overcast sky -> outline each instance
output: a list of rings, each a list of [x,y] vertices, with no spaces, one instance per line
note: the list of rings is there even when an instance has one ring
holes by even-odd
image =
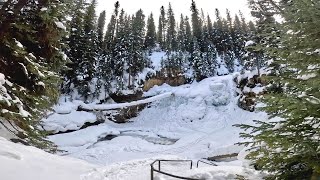
[[[163,5],[167,10],[169,2],[171,2],[172,7],[178,21],[180,20],[180,14],[183,13],[185,17],[187,14],[190,18],[191,11],[190,13],[191,0],[119,0],[120,4],[120,9],[122,8],[129,14],[133,14],[141,8],[146,16],[147,17],[152,11],[155,18],[155,22],[158,23],[158,18],[160,11],[160,7]],[[224,17],[226,8],[230,10],[233,17],[240,9],[246,18],[251,20],[250,11],[247,5],[247,0],[195,0],[197,7],[200,11],[201,7],[206,15],[209,14],[213,20],[215,16],[214,11],[217,7],[220,11],[222,16]],[[97,0],[98,4],[97,5],[97,15],[104,10],[106,10],[107,19],[107,23],[109,23],[109,20],[114,8],[114,4],[117,0]]]

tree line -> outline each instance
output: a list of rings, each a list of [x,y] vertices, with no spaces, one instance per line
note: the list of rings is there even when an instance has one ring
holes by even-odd
[[[117,92],[128,89],[133,89],[138,85],[137,76],[146,68],[152,68],[150,56],[154,51],[162,51],[166,53],[166,57],[161,60],[162,68],[168,68],[183,72],[190,69],[194,72],[192,78],[198,81],[206,77],[224,74],[219,74],[218,70],[222,65],[227,69],[225,73],[231,73],[235,71],[235,68],[245,66],[245,59],[248,51],[244,48],[244,43],[255,35],[255,26],[253,22],[247,22],[241,12],[233,17],[227,9],[226,14],[226,18],[222,18],[219,10],[215,8],[216,20],[212,21],[209,15],[205,15],[203,11],[199,11],[194,0],[191,4],[191,18],[181,14],[180,21],[177,21],[171,4],[169,2],[167,10],[163,5],[160,9],[160,16],[158,20],[158,27],[156,27],[154,17],[152,13],[147,17],[141,9],[134,14],[130,15],[120,8],[119,2],[115,3],[113,12],[109,23],[106,23],[106,11],[101,12],[97,19],[94,11],[96,3],[94,0],[89,4],[84,1],[78,1],[77,6],[70,24],[70,36],[66,40],[68,45],[67,54],[71,61],[68,65],[70,71],[66,71],[64,90],[67,93],[76,89],[80,95],[86,99],[91,99],[100,95],[111,93],[113,88]],[[87,9],[83,12],[81,9]],[[106,25],[106,31],[104,31]]]

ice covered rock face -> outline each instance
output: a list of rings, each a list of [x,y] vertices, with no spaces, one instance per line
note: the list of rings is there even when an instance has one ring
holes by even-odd
[[[209,103],[207,104],[213,104],[211,105],[218,106],[227,105],[230,101],[231,94],[230,93],[228,90],[226,85],[222,83],[214,83],[216,84],[211,84],[209,85],[210,89],[212,92],[212,96],[205,100]]]
[[[199,83],[195,83],[191,85],[185,85],[177,87],[172,87],[167,85],[157,86],[154,87],[144,94],[146,96],[151,96],[159,94],[166,92],[173,92],[176,98],[187,99],[186,103],[191,104],[198,104],[205,103],[206,105],[221,106],[228,105],[233,94],[233,87],[231,90],[232,82],[227,78],[220,77],[222,78],[211,78],[205,79]]]
[[[229,104],[234,93],[234,89],[232,88],[234,85],[232,81],[229,80],[233,78],[220,77],[222,78],[217,77],[213,78],[209,78],[202,81],[177,87],[172,87],[165,84],[161,86],[155,86],[143,95],[148,96],[152,96],[163,93],[168,92],[174,93],[174,97],[171,99],[163,101],[158,104],[158,109],[159,108],[167,112],[167,114],[171,114],[177,119],[186,120],[190,120],[190,121],[203,119],[208,113],[209,109],[214,107],[225,106]],[[177,116],[176,112],[179,112]]]

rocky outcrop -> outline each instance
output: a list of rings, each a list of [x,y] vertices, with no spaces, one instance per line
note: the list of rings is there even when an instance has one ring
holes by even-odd
[[[257,103],[257,98],[262,95],[266,93],[266,89],[265,88],[266,84],[267,84],[265,79],[266,75],[264,74],[259,77],[258,75],[251,75],[251,73],[246,73],[242,74],[237,74],[234,79],[237,85],[239,97],[238,102],[238,106],[243,109],[251,112],[255,110],[255,107]]]
[[[153,76],[145,81],[144,83],[143,90],[146,91],[147,91],[153,87],[153,86],[157,85],[159,86],[165,83],[171,86],[177,86],[185,84],[187,81],[185,77],[183,75],[182,71],[178,69],[169,68],[165,68],[160,71],[156,72],[155,76]]]

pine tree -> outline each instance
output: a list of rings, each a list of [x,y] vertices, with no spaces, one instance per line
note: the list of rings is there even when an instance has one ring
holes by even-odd
[[[5,1],[0,8],[0,74],[0,109],[1,123],[6,120],[10,122],[12,126],[8,128],[13,130],[17,138],[27,143],[47,150],[51,149],[48,142],[42,138],[44,135],[39,129],[39,120],[46,110],[55,103],[59,95],[59,88],[60,78],[59,74],[63,69],[66,59],[62,49],[64,45],[62,39],[65,34],[66,27],[64,25],[65,18],[68,7],[59,1],[26,1],[21,0],[17,1]]]
[[[82,45],[84,49],[84,52],[81,61],[79,65],[81,69],[80,68],[80,73],[78,76],[78,82],[77,87],[79,94],[83,96],[86,101],[91,95],[92,97],[94,90],[95,89],[91,89],[92,84],[91,86],[92,80],[93,78],[96,73],[95,69],[97,61],[97,34],[96,23],[95,10],[96,2],[97,1],[93,0],[87,9],[86,14],[84,17],[84,34],[82,39],[83,41]]]
[[[129,73],[132,78],[133,83],[135,79],[135,78],[138,74],[140,72],[147,66],[147,61],[145,52],[143,50],[143,44],[145,32],[145,15],[144,15],[142,10],[141,9],[136,12],[136,13],[133,19],[132,26],[132,54],[131,59],[132,57],[132,62],[129,66]]]
[[[127,46],[127,41],[126,43],[127,36],[125,26],[126,21],[125,20],[125,13],[123,9],[122,9],[118,18],[117,29],[117,31],[115,37],[115,45],[112,54],[113,70],[113,74],[112,74],[115,79],[117,83],[117,89],[119,90],[123,90],[124,88],[124,69],[125,64],[128,60],[129,57],[128,52],[129,50]]]
[[[203,47],[202,40],[203,40],[202,33],[202,24],[199,16],[199,12],[194,1],[192,0],[191,9],[192,14],[191,15],[191,19],[192,25],[193,35],[196,39],[197,40],[199,45],[201,49],[202,50],[204,46]]]
[[[114,4],[115,8],[114,11],[110,19],[110,21],[107,27],[107,32],[106,30],[104,41],[105,50],[106,55],[111,55],[113,51],[115,43],[115,38],[117,26],[118,23],[117,22],[118,14],[120,5],[118,1]]]
[[[71,93],[73,87],[77,86],[78,82],[78,76],[80,76],[81,67],[80,64],[83,58],[83,55],[85,50],[83,44],[82,45],[83,41],[84,30],[83,26],[84,18],[84,12],[77,10],[72,15],[72,19],[70,23],[70,29],[69,38],[67,39],[68,47],[66,53],[70,61],[67,65],[69,69],[65,71],[65,78],[64,87],[62,92],[65,93]],[[76,9],[84,9],[86,4],[82,1],[78,1],[76,7]]]
[[[244,58],[245,52],[244,45],[245,47],[245,42],[247,39],[246,31],[245,33],[243,30],[242,23],[239,18],[238,15],[235,15],[235,18],[233,24],[234,29],[233,42],[233,50],[235,58],[238,62],[237,63],[238,65],[242,65],[243,67],[243,60]]]
[[[230,26],[231,20],[231,18],[229,14],[227,9],[227,18],[229,19],[222,19],[222,45],[221,43],[222,47],[223,50],[221,56],[225,63],[229,72],[234,72],[234,65],[235,57],[233,49],[233,28],[231,24]]]
[[[270,83],[268,93],[261,99],[266,105],[264,109],[270,116],[270,120],[266,122],[256,121],[256,126],[244,125],[239,126],[245,129],[252,129],[251,132],[242,134],[243,137],[252,138],[252,142],[243,143],[251,146],[251,152],[248,157],[255,164],[257,168],[270,172],[268,179],[319,179],[320,175],[319,141],[320,133],[320,117],[319,113],[320,95],[319,91],[320,77],[319,45],[320,37],[319,22],[320,16],[319,12],[320,2],[311,0],[295,0],[293,1],[283,1],[282,4],[272,3],[268,7],[272,8],[272,12],[279,14],[284,20],[280,26],[282,32],[280,38],[277,33],[270,35],[270,39],[278,38],[280,46],[276,52],[268,47],[273,45],[272,41],[266,42],[260,42],[263,49],[274,59],[275,63],[279,64],[282,68],[278,70],[276,74],[269,74]],[[260,8],[259,13],[263,12]]]
[[[201,81],[204,78],[203,74],[204,69],[204,65],[205,65],[203,60],[201,56],[201,54],[200,47],[196,38],[197,37],[194,37],[193,44],[193,50],[191,55],[191,59],[190,61],[194,71],[194,77],[197,81]]]
[[[209,15],[207,15],[207,21],[208,35],[209,40],[213,43],[213,39],[215,31],[214,33],[214,30],[213,25],[211,19]]]
[[[246,22],[245,18],[242,12],[240,10],[239,13],[241,21],[241,26],[240,26],[242,31],[246,34],[247,32],[248,34],[248,26]]]
[[[100,66],[105,62],[102,61],[105,61],[104,44],[104,39],[103,39],[106,15],[106,12],[104,11],[102,12],[101,12],[98,19],[97,32],[97,59],[96,72],[95,76],[97,79],[95,90],[95,95],[93,96],[100,98],[98,97],[100,94],[103,86],[102,73]]]
[[[216,59],[217,54],[213,44],[211,40],[212,39],[210,33],[210,31],[213,31],[213,29],[210,18],[208,18],[208,20],[206,24],[204,24],[203,29],[203,38],[204,52],[202,53],[203,61],[203,66],[202,75],[205,77],[210,77],[215,75]],[[211,29],[210,27],[211,25]]]
[[[177,49],[176,31],[176,24],[174,14],[171,5],[171,3],[169,3],[169,5],[167,15],[168,20],[167,21],[166,41],[165,46],[166,44],[166,50],[169,55],[172,51],[176,51]]]
[[[185,44],[187,52],[191,53],[193,49],[193,37],[191,27],[189,21],[189,19],[186,15],[185,20],[185,25],[186,33]]]
[[[215,28],[215,32],[213,38],[213,43],[215,44],[217,51],[219,55],[223,54],[223,53],[225,50],[223,42],[224,42],[223,24],[222,19],[220,13],[221,12],[217,9],[215,9],[216,21],[214,24]]]
[[[251,39],[255,44],[246,48],[249,53],[249,57],[246,63],[247,63],[246,67],[252,69],[254,68],[258,70],[258,74],[260,75],[260,68],[263,67],[267,60],[272,58],[271,54],[267,56],[263,53],[262,46],[266,46],[267,43],[270,49],[278,49],[279,42],[276,34],[280,34],[279,25],[275,20],[275,15],[278,14],[277,10],[273,6],[273,1],[264,1],[266,0],[261,1],[249,0],[249,4],[252,10],[251,14],[258,19],[257,22],[257,26],[256,33],[258,34]],[[251,24],[253,23],[249,23],[250,31],[256,28]]]
[[[98,38],[97,36],[98,41],[97,46],[98,44],[99,49],[102,49],[103,45],[103,39],[104,41],[103,37],[105,24],[106,16],[106,12],[104,11],[100,13],[98,20],[97,30]]]
[[[158,26],[157,39],[157,40],[159,44],[161,49],[164,50],[165,48],[165,44],[166,42],[165,37],[166,25],[166,21],[165,10],[163,6],[160,9],[160,13]]]
[[[154,21],[153,16],[152,12],[148,18],[147,23],[147,31],[144,44],[144,48],[148,50],[149,50],[149,53],[154,47],[155,49],[156,43],[156,30]]]

